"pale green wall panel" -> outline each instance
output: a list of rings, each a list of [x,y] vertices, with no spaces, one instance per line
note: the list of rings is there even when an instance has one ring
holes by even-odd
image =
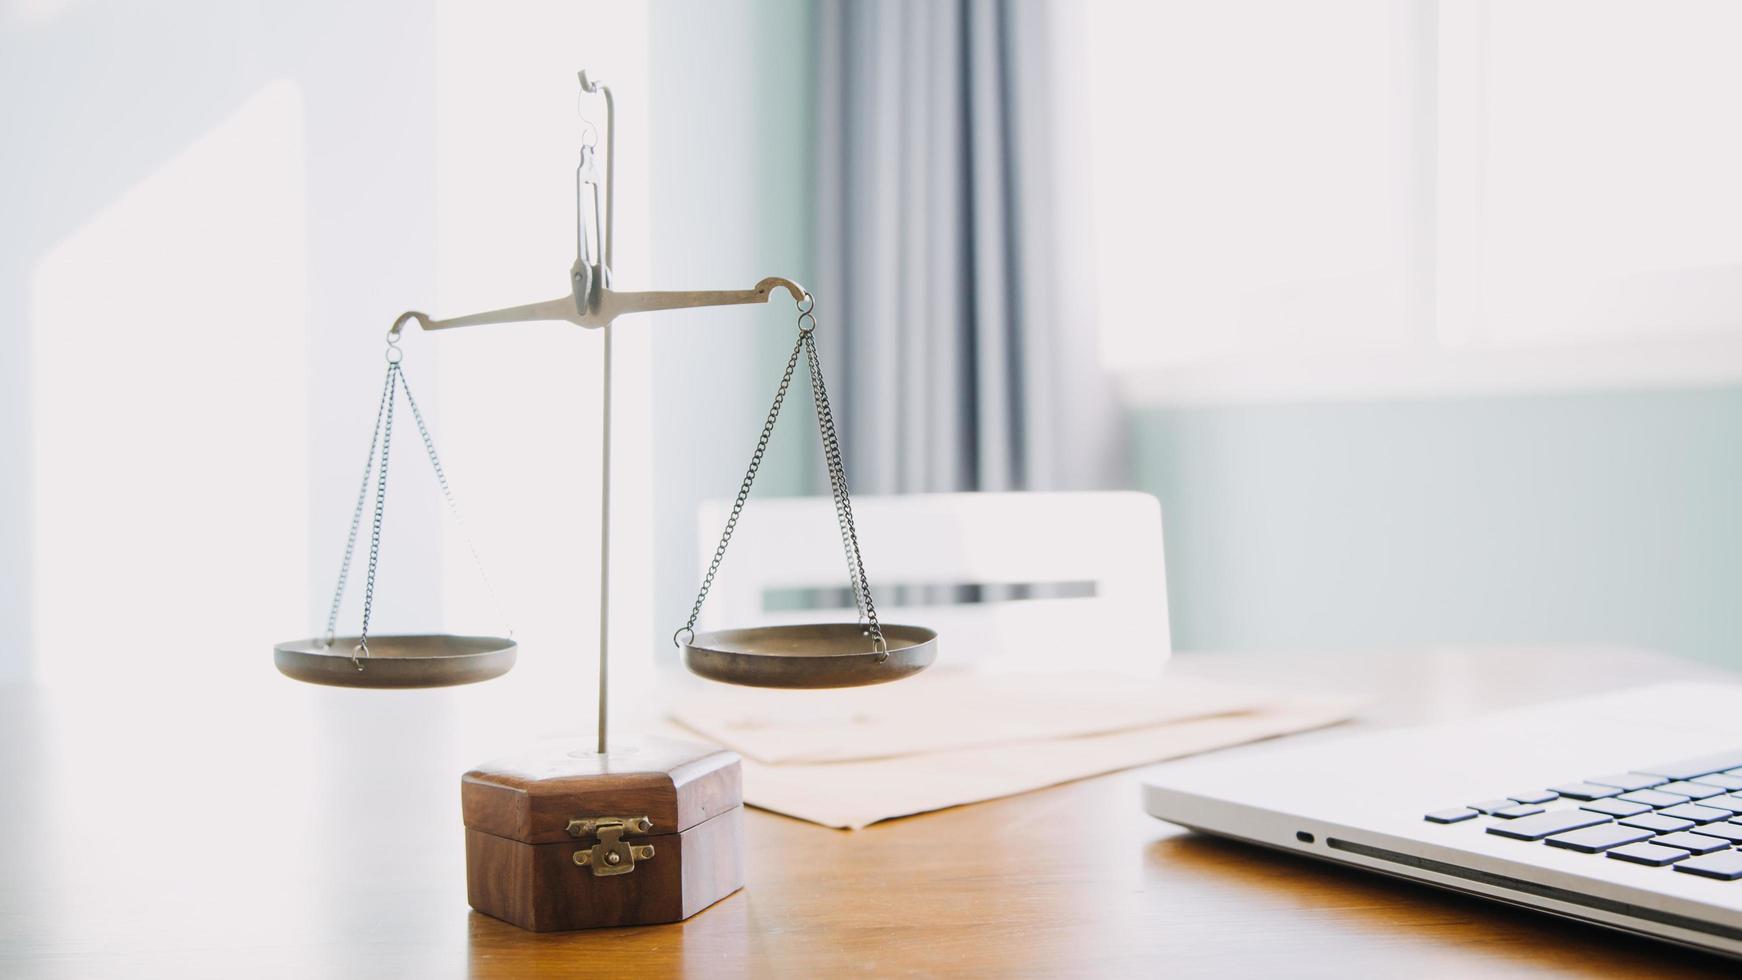
[[[1377,402],[1142,410],[1131,421],[1138,484],[1163,499],[1171,610],[1176,647],[1204,649],[1369,647],[1437,643],[1622,643],[1742,666],[1742,388]]]

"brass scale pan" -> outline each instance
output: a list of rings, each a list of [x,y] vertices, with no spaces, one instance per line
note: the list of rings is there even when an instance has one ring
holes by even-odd
[[[331,686],[384,689],[446,687],[491,679],[506,673],[516,661],[517,643],[502,637],[428,634],[375,636],[369,639],[369,656],[353,661],[351,653],[359,642],[358,636],[336,637],[329,645],[317,637],[280,643],[274,647],[274,664],[281,673],[298,681]]]
[[[931,665],[937,653],[937,634],[929,628],[891,624],[880,627],[887,644],[887,658],[871,645],[862,627],[853,622],[732,629],[700,633],[681,647],[686,668],[707,679],[743,686],[798,689],[850,687],[882,683],[907,677]],[[485,681],[505,674],[516,662],[517,643],[503,637],[428,634],[371,636],[368,657],[353,663],[352,655],[357,637],[336,637],[329,645],[314,637],[275,645],[274,662],[279,672],[298,681],[331,686],[382,689],[433,688]]]

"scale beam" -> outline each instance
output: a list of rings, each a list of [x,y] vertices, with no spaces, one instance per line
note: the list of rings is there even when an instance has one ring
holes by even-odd
[[[785,277],[767,277],[748,290],[661,291],[621,291],[604,288],[594,290],[584,303],[571,295],[546,301],[444,319],[434,319],[419,311],[403,312],[390,331],[397,336],[407,322],[415,322],[425,331],[478,325],[554,321],[566,322],[591,329],[607,327],[618,317],[631,314],[683,309],[708,308],[765,303],[780,289],[785,289],[797,303],[807,295],[802,286]],[[577,287],[583,277],[577,277]]]

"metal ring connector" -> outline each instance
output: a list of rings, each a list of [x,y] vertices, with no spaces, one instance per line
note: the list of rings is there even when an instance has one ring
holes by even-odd
[[[403,360],[403,350],[394,343],[390,343],[384,354],[387,363],[391,365],[397,365]]]
[[[810,314],[814,310],[815,304],[814,298],[807,290],[797,304],[798,311],[801,316]]]
[[[690,627],[686,626],[680,628],[674,632],[672,639],[675,646],[681,648],[694,640],[695,636],[695,631]],[[688,639],[679,641],[679,636],[688,633]]]
[[[358,655],[360,651],[362,658],[369,658],[369,652],[365,641],[354,646],[351,660],[357,671],[363,671],[365,668]]]

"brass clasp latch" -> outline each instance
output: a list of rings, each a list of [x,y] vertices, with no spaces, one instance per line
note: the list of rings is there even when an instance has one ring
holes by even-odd
[[[570,820],[567,829],[571,836],[582,839],[592,837],[597,841],[588,849],[576,851],[572,857],[577,866],[590,867],[595,876],[626,874],[634,870],[636,860],[651,860],[655,854],[653,845],[634,844],[621,839],[625,833],[644,834],[652,830],[652,822],[647,816],[626,818],[602,817]]]

